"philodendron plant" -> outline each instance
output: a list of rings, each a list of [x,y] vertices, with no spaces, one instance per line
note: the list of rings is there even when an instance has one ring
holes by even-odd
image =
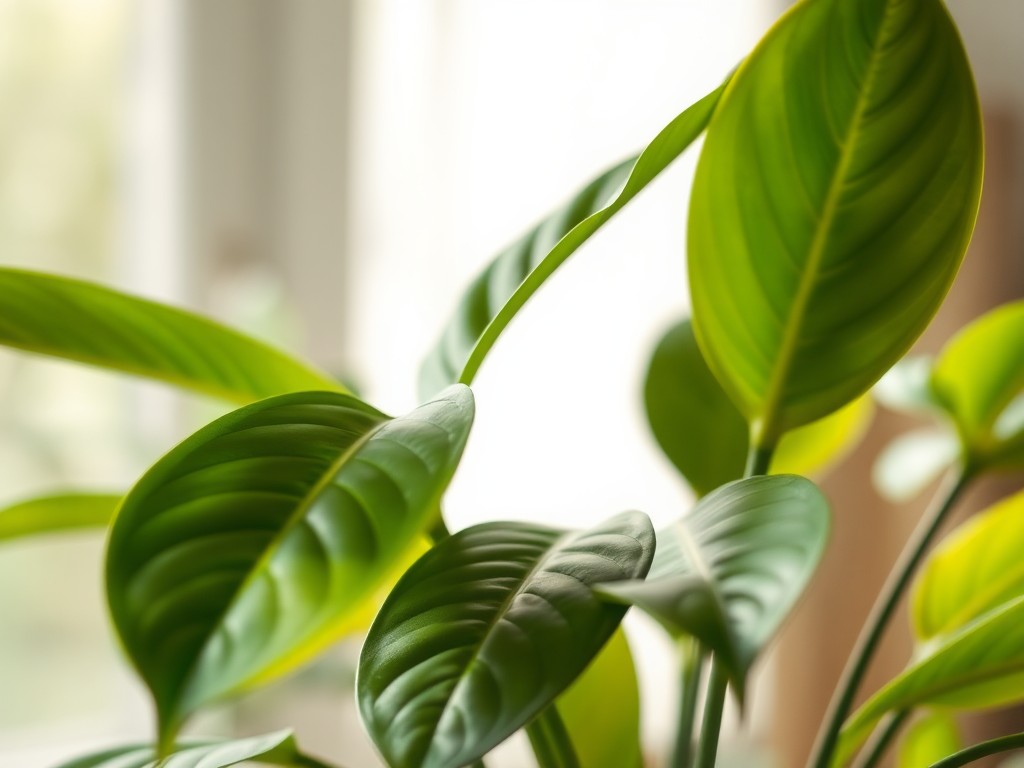
[[[200,317],[80,281],[0,268],[0,343],[156,379],[238,403],[238,409],[202,428],[163,457],[124,495],[60,492],[0,511],[0,540],[83,526],[109,525],[105,569],[110,615],[124,651],[152,695],[157,716],[154,740],[75,760],[64,768],[218,768],[246,761],[288,766],[327,766],[301,752],[287,732],[237,741],[183,743],[180,731],[199,710],[287,673],[351,632],[365,632],[355,693],[366,730],[391,768],[480,767],[491,749],[524,728],[541,768],[637,768],[642,762],[636,677],[619,625],[630,606],[649,613],[675,641],[680,657],[678,728],[667,765],[715,766],[723,708],[730,693],[743,704],[750,670],[810,580],[828,542],[830,505],[811,479],[855,442],[873,411],[871,388],[885,374],[879,401],[936,415],[942,426],[903,438],[880,457],[878,476],[888,492],[905,493],[944,468],[950,477],[892,572],[821,725],[809,766],[877,765],[891,748],[903,768],[952,767],[1024,744],[1024,733],[965,748],[956,730],[956,712],[1024,700],[1024,494],[1005,500],[932,546],[962,489],[983,473],[1024,467],[1024,302],[1003,307],[971,324],[933,360],[900,361],[936,312],[957,273],[971,235],[981,194],[982,130],[977,94],[958,32],[941,0],[803,0],[786,13],[719,88],[682,112],[638,155],[608,170],[496,258],[470,287],[421,371],[421,406],[396,417],[381,412],[314,367]],[[686,248],[692,316],[671,327],[653,352],[644,390],[654,436],[699,498],[694,508],[660,532],[642,512],[625,512],[580,531],[545,525],[493,521],[450,533],[442,514],[444,492],[460,461],[474,417],[473,379],[507,325],[555,270],[703,133],[705,138],[693,185]],[[907,669],[853,710],[865,671],[898,603],[908,594],[917,646]]]

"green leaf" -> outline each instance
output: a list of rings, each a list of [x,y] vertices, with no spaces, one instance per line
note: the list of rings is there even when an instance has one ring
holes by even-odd
[[[269,765],[315,768],[327,768],[323,764],[301,754],[290,731],[283,731],[263,736],[236,740],[179,747],[173,754],[162,760],[157,759],[156,751],[152,746],[138,745],[115,748],[62,764],[59,768],[224,768],[251,761]]]
[[[1024,300],[998,307],[968,325],[946,345],[935,364],[931,380],[932,389],[955,423],[969,460],[975,465],[990,468],[1024,468],[1024,420],[1020,419],[1019,399],[1024,389],[1024,357],[1020,352],[1024,347]]]
[[[205,427],[161,459],[129,493],[112,528],[107,558],[107,591],[114,622],[131,659],[154,694],[163,744],[171,740],[186,716],[208,702],[276,675],[304,660],[343,634],[411,547],[418,546],[421,532],[436,519],[438,502],[459,461],[473,419],[473,394],[460,384],[404,417],[391,419],[352,397],[334,393],[296,393],[262,401],[233,412]]]
[[[494,522],[468,528],[441,542],[403,576],[376,618],[363,649],[356,683],[360,710],[371,737],[392,768],[459,768],[479,758],[538,714],[576,679],[617,628],[625,609],[600,602],[588,587],[596,582],[643,577],[654,552],[654,535],[648,517],[638,512],[622,514],[587,532],[569,532],[536,525]]]
[[[941,0],[822,0],[798,3],[767,34],[732,78],[710,123],[694,183],[688,225],[689,277],[696,334],[712,370],[751,424],[758,447],[773,447],[784,432],[815,420],[861,395],[904,354],[935,313],[957,272],[973,228],[980,196],[982,169],[982,127],[976,92],[962,44]]]
[[[38,534],[100,528],[107,526],[123,496],[119,495],[84,493],[64,493],[25,500],[0,510],[0,542],[21,538]]]
[[[209,320],[178,309],[134,297],[88,282],[9,268],[0,268],[0,304],[5,309],[0,317],[0,344],[7,346],[151,378],[235,402],[243,403],[291,391],[310,390],[346,391],[331,378],[269,346]]]
[[[574,745],[581,766],[588,768],[641,768],[643,761],[640,740],[640,705],[638,684],[632,656],[625,635],[620,627],[583,673],[556,701],[558,711]]]
[[[723,85],[686,109],[668,124],[640,154],[609,169],[588,184],[572,198],[514,243],[498,254],[467,290],[437,343],[425,360],[420,373],[419,391],[424,398],[453,382],[471,383],[486,356],[511,320],[538,289],[576,250],[691,145],[704,130],[723,90]]]
[[[1024,699],[1024,568],[1020,557],[1024,536],[1020,523],[1024,508],[1024,492],[1005,500],[958,527],[932,552],[916,579],[910,601],[913,626],[919,642],[911,666],[867,702],[845,725],[840,751],[844,756],[856,748],[877,720],[889,711],[925,705],[970,709],[1000,705]]]
[[[661,623],[673,637],[693,636],[716,654],[729,671],[738,694],[742,696],[746,674],[761,648],[768,642],[805,588],[824,550],[830,524],[828,502],[813,483],[796,475],[757,476],[729,484],[705,496],[685,518],[659,535],[657,553],[648,579],[600,585],[598,593],[610,600],[636,605]]]
[[[941,759],[957,752],[963,746],[960,732],[954,717],[944,712],[929,712],[926,716],[913,723],[901,742],[898,759],[898,768],[929,768]]]
[[[716,488],[742,476],[749,445],[749,431],[746,421],[727,396],[708,367],[699,349],[689,320],[683,320],[671,327],[658,343],[647,371],[644,392],[648,421],[659,445],[698,496],[703,496]],[[869,399],[860,398],[848,406],[818,421],[788,433],[782,440],[772,462],[772,473],[810,475],[820,473],[839,460],[860,440],[872,416],[873,408]]]
[[[1001,605],[955,631],[938,637],[920,647],[911,665],[868,700],[844,725],[833,765],[843,765],[869,735],[878,721],[888,712],[930,706],[960,709],[977,709],[1008,704],[1024,699],[1024,596]]]
[[[922,491],[960,458],[960,446],[956,436],[945,430],[934,428],[924,428],[897,436],[879,453],[872,470],[872,477],[875,486],[885,498],[898,503],[906,502]]]
[[[976,618],[1005,603],[1024,596],[1024,525],[1024,493],[1018,493],[968,520],[946,537],[930,556],[917,577],[911,599],[911,612],[914,629],[919,640],[926,641],[956,631]]]

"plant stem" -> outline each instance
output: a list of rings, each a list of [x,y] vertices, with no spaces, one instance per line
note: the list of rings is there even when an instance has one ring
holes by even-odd
[[[752,443],[748,453],[746,467],[744,473],[744,479],[756,475],[764,475],[768,474],[771,460],[775,450],[775,446],[759,446]]]
[[[445,522],[442,509],[438,508],[436,519],[432,527],[428,530],[428,535],[432,543],[436,545],[451,535],[449,530]]]
[[[972,473],[964,469],[952,475],[939,491],[931,507],[924,515],[908,541],[877,599],[859,637],[838,685],[808,764],[816,768],[828,768],[837,745],[840,729],[849,712],[874,654],[887,626],[915,572],[956,501],[972,478]]]
[[[712,659],[707,694],[695,768],[714,768],[716,761],[719,737],[726,696],[727,684],[727,675],[716,657]]]
[[[551,704],[525,728],[538,763],[539,768],[580,768],[579,761],[566,728],[554,704]]]
[[[671,768],[691,768],[693,755],[693,732],[697,708],[704,658],[699,643],[687,639],[679,644],[680,654],[681,682],[677,732],[671,764]]]
[[[910,714],[910,710],[901,710],[890,715],[881,729],[876,732],[876,736],[865,749],[866,757],[858,763],[857,768],[874,768],[884,756],[892,741],[904,724]]]
[[[988,756],[1024,747],[1024,732],[998,738],[978,744],[960,751],[933,764],[930,768],[958,768]]]

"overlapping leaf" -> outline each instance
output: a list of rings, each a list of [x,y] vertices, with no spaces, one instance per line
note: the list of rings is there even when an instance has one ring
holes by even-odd
[[[749,445],[749,427],[710,371],[697,345],[691,323],[684,319],[671,327],[658,343],[647,371],[644,394],[648,421],[661,448],[699,497],[742,476]],[[827,417],[786,434],[772,460],[771,471],[775,473],[810,475],[822,472],[845,455],[862,436],[871,417],[873,408],[868,398],[861,398]]]
[[[619,628],[583,674],[556,700],[556,706],[571,740],[581,765],[587,768],[640,768],[643,764],[640,740],[640,701],[637,677],[632,655],[624,633]]]
[[[977,97],[961,42],[941,0],[837,0],[798,3],[767,35],[735,73],[711,121],[694,183],[688,227],[689,269],[695,330],[712,370],[755,429],[755,444],[772,447],[785,431],[820,418],[865,392],[908,348],[932,317],[957,272],[974,224],[981,189],[982,133]]]
[[[660,622],[674,636],[694,636],[728,667],[738,693],[742,694],[745,677],[758,652],[771,638],[807,584],[823,552],[830,525],[828,503],[813,483],[796,475],[758,476],[731,483],[705,496],[689,515],[659,535],[657,553],[648,579],[599,586],[598,591],[604,598],[638,606]]]
[[[625,609],[600,602],[589,589],[595,582],[641,578],[650,566],[655,538],[646,515],[626,512],[587,532],[573,533],[540,526],[512,523],[489,523],[462,530],[430,551],[400,579],[375,621],[363,649],[357,683],[360,710],[371,737],[393,768],[459,768],[479,758],[539,713],[577,678],[617,628]]]
[[[1024,570],[1020,558],[1024,537],[1020,523],[1024,510],[1024,494],[1019,494],[968,521],[944,540],[927,561],[916,582],[912,598],[912,615],[920,646],[910,667],[871,698],[845,725],[840,750],[844,756],[857,747],[884,713],[924,705],[972,709],[1024,700]]]
[[[911,725],[901,743],[896,768],[929,768],[941,759],[957,752],[962,746],[962,741],[957,723],[953,716],[946,712],[932,711]]]
[[[313,768],[329,768],[322,763],[301,754],[290,731],[283,731],[264,736],[221,742],[181,747],[163,759],[158,759],[154,748],[146,745],[127,746],[108,750],[62,764],[59,768],[224,768],[252,761],[268,765]]]
[[[436,345],[426,359],[421,369],[419,391],[424,398],[453,382],[471,383],[485,356],[513,317],[554,271],[572,255],[580,246],[656,177],[703,132],[723,90],[723,85],[682,112],[659,133],[640,155],[616,165],[592,181],[570,200],[497,256],[469,287]]]
[[[0,542],[45,533],[52,533],[105,527],[112,518],[122,495],[83,493],[64,493],[29,499],[0,510]]]
[[[343,386],[331,378],[269,346],[200,316],[83,281],[9,268],[0,268],[0,344],[7,346],[143,376],[232,401],[242,403],[287,392],[305,390],[345,391]]]
[[[157,463],[128,495],[112,529],[107,559],[107,587],[113,618],[129,655],[155,696],[163,743],[172,737],[185,717],[203,704],[289,668],[332,641],[356,615],[433,520],[441,494],[456,468],[472,422],[473,402],[469,389],[458,385],[404,417],[391,419],[352,397],[333,393],[299,393],[268,399],[233,412],[199,431]]]
[[[965,452],[973,463],[986,467],[1017,468],[1024,466],[1024,412],[1021,397],[1024,392],[1024,300],[1002,306],[986,314],[966,327],[945,346],[932,371],[931,385],[937,399],[950,414],[963,442]]]

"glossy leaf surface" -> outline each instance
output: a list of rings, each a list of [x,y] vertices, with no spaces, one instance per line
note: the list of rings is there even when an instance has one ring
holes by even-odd
[[[934,366],[931,382],[936,397],[948,411],[957,427],[968,454],[974,462],[985,466],[1024,467],[1024,420],[1011,411],[1009,420],[1001,418],[1024,390],[1024,300],[1005,305],[986,314],[966,327],[946,345]]]
[[[699,497],[724,484],[742,477],[749,445],[749,428],[744,418],[729,399],[709,369],[699,349],[689,320],[683,320],[670,328],[657,345],[646,374],[644,393],[648,422],[661,448]],[[861,438],[873,413],[870,399],[860,398],[848,406],[818,421],[788,433],[782,440],[770,466],[773,473],[810,475],[822,472],[845,455]]]
[[[831,0],[797,3],[763,39],[734,75],[711,121],[694,182],[688,228],[689,270],[695,330],[713,371],[754,428],[756,444],[771,447],[785,431],[819,419],[865,392],[910,346],[934,314],[957,272],[974,225],[980,194],[982,167],[982,130],[976,93],[962,44],[941,0]]]
[[[287,392],[303,390],[346,390],[333,379],[265,344],[198,315],[121,293],[89,282],[9,268],[0,268],[0,304],[4,308],[0,321],[0,344],[24,350],[147,377],[235,402],[243,403]]]
[[[327,768],[320,763],[302,756],[290,731],[285,731],[263,736],[231,741],[183,746],[162,760],[158,760],[153,746],[139,745],[116,748],[62,764],[59,768],[223,768],[249,762],[280,766],[302,766]]]
[[[911,725],[901,742],[897,762],[897,768],[929,768],[941,759],[957,752],[963,746],[956,720],[947,712],[931,712]]]
[[[619,628],[586,670],[556,701],[556,705],[568,732],[581,765],[587,768],[641,768],[643,761],[640,740],[640,701],[637,677],[632,655],[624,633]]]
[[[723,89],[723,85],[685,110],[666,126],[640,154],[613,167],[592,181],[562,206],[498,255],[468,288],[437,343],[424,362],[420,374],[419,392],[424,398],[453,382],[471,383],[484,358],[514,316],[555,270],[571,256],[581,245],[655,178],[703,133]]]
[[[102,528],[108,525],[122,497],[117,495],[82,493],[64,493],[25,500],[0,511],[0,542],[38,534]]]
[[[929,557],[916,580],[911,599],[911,611],[914,629],[919,640],[928,641],[938,636],[956,631],[978,617],[1007,602],[1024,596],[1024,497],[1024,493],[1019,493],[974,516],[946,537]]]
[[[404,417],[391,419],[352,397],[331,393],[300,393],[268,399],[233,412],[202,429],[159,461],[128,495],[113,526],[107,557],[107,590],[113,618],[128,654],[155,696],[164,744],[171,738],[185,717],[203,704],[288,669],[324,647],[346,630],[346,621],[357,621],[361,610],[435,518],[439,500],[458,463],[473,418],[473,400],[469,389],[458,385]]]
[[[404,575],[377,616],[363,649],[356,683],[361,715],[372,738],[392,768],[459,768],[479,758],[538,714],[573,682],[613,634],[625,609],[600,602],[589,589],[593,583],[643,577],[651,563],[655,538],[648,518],[640,513],[624,513],[587,532],[568,532],[535,525],[496,522],[471,527],[441,542]]]
[[[728,484],[704,497],[688,516],[659,535],[657,553],[648,579],[599,586],[599,593],[607,598],[638,606],[662,624],[674,637],[694,636],[728,667],[738,693],[742,693],[745,677],[758,652],[768,642],[803,591],[824,550],[830,525],[828,502],[813,483],[796,475],[758,476]]]

